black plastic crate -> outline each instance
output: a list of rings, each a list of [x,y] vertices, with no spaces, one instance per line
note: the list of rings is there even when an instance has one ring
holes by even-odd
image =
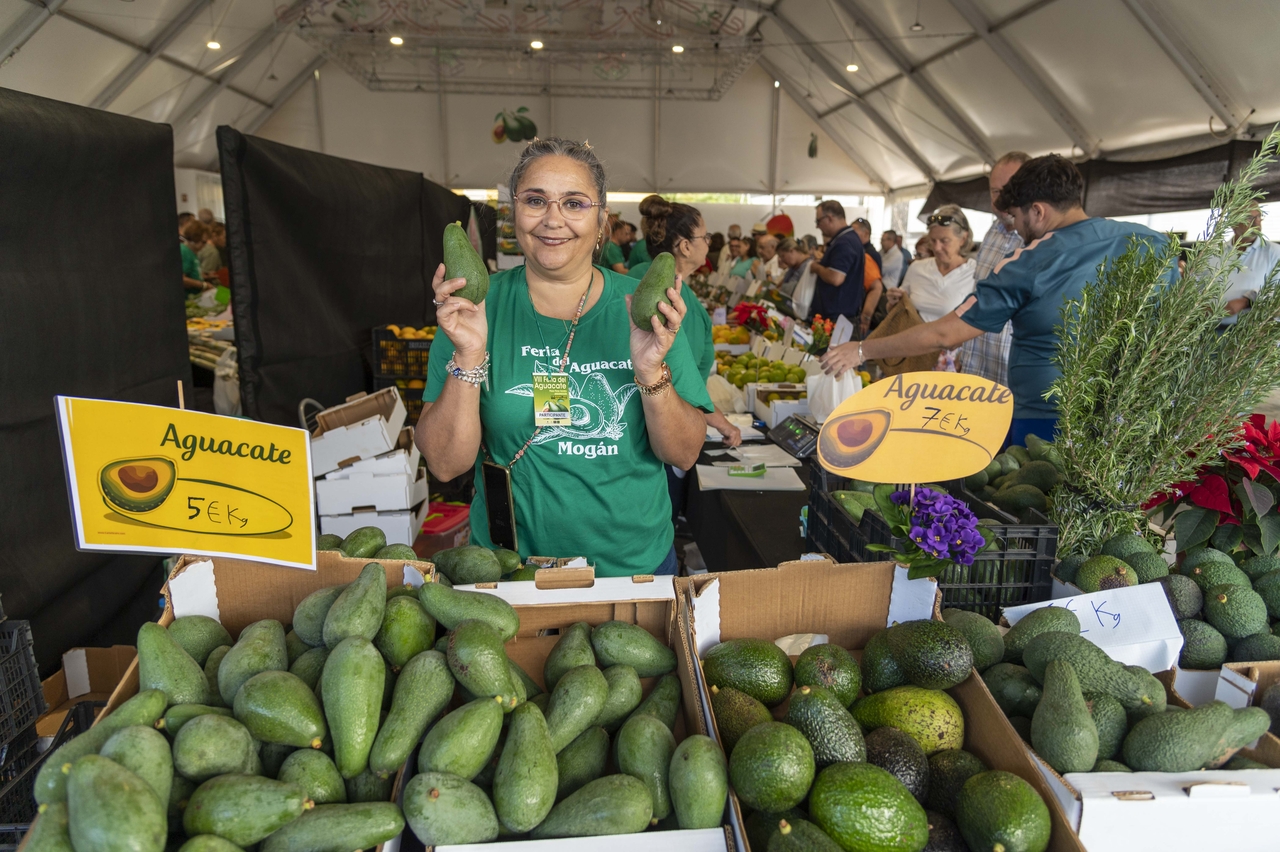
[[[426,378],[431,340],[401,339],[385,326],[374,328],[372,332],[373,366],[375,376],[386,378]]]
[[[959,488],[952,493],[965,501],[979,518],[994,522],[984,525],[996,538],[996,546],[979,556],[972,566],[952,566],[938,578],[944,608],[950,607],[978,612],[994,620],[999,620],[1001,608],[1047,600],[1051,591],[1051,570],[1056,561],[1058,530],[1043,514],[1032,510],[1026,523],[983,501],[964,488]],[[809,519],[810,546],[843,562],[872,562],[892,558],[889,554],[868,549],[869,544],[882,544],[899,550],[906,542],[893,536],[885,519],[873,510],[866,511],[858,524],[828,493],[811,491]]]
[[[380,390],[387,387],[396,387],[406,408],[408,424],[414,425],[420,416],[424,405],[422,397],[425,387],[425,379],[410,379],[375,376],[375,390]]]
[[[43,762],[60,746],[92,725],[97,708],[105,706],[105,702],[84,701],[75,705],[67,715],[52,742],[44,751],[39,751],[39,740],[34,723],[11,742],[0,748],[0,852],[15,850],[37,815],[37,806],[33,797],[35,779]]]
[[[812,492],[819,492],[828,493],[832,491],[845,490],[850,482],[847,478],[828,472],[820,463],[816,453],[810,457],[809,472],[810,488]]]
[[[13,742],[17,736],[33,725],[38,717],[48,709],[44,697],[34,655],[31,630],[28,621],[6,620],[0,623],[0,745]]]

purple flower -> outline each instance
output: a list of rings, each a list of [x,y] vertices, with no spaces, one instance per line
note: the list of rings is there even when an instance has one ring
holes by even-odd
[[[890,496],[890,501],[898,505],[906,505],[910,498],[910,492],[903,490],[893,492]]]

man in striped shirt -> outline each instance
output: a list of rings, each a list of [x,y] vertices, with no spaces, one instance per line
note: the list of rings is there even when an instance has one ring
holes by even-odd
[[[1012,217],[996,208],[996,200],[1005,184],[1030,157],[1027,153],[1015,151],[1007,153],[997,160],[989,177],[991,207],[995,220],[983,240],[976,257],[975,282],[982,281],[992,273],[997,263],[1025,244],[1012,226]],[[1007,322],[1000,333],[986,333],[963,344],[958,361],[960,372],[978,375],[1004,386],[1008,384],[1008,363],[1012,338],[1012,324]]]

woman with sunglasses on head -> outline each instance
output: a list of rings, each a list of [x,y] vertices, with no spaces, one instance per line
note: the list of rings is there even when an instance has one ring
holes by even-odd
[[[909,295],[923,322],[932,322],[952,312],[974,290],[976,262],[968,257],[973,247],[971,229],[961,209],[955,205],[943,205],[927,218],[928,235],[934,256],[915,261],[909,266],[900,288],[888,289],[888,300],[890,307],[896,305],[904,294]]]
[[[629,306],[633,280],[592,263],[605,237],[606,173],[588,145],[552,138],[528,143],[510,178],[516,237],[526,259],[525,265],[492,275],[487,297],[479,306],[453,295],[466,281],[446,278],[442,264],[432,280],[440,333],[435,340],[416,440],[434,477],[447,481],[475,468],[477,492],[471,508],[472,542],[492,547],[489,505],[506,505],[505,495],[486,495],[483,464],[490,461],[510,486],[510,517],[520,554],[586,555],[601,576],[675,572],[676,562],[664,463],[688,470],[695,463],[706,435],[703,412],[712,410],[705,386],[686,345],[674,345],[687,311],[678,277],[648,329],[631,322]],[[556,411],[535,411],[535,392],[566,380],[569,387],[569,424],[544,424]],[[495,517],[495,531],[505,518]]]

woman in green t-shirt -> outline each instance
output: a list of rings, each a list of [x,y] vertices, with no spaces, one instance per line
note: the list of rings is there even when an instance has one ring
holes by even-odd
[[[646,228],[655,256],[664,252],[671,253],[675,259],[676,271],[683,281],[703,265],[708,254],[709,238],[704,220],[696,207],[676,202],[670,202],[656,195],[647,197]],[[689,311],[682,326],[682,335],[704,381],[711,375],[715,357],[711,317],[685,282],[680,291]],[[706,423],[722,435],[726,446],[737,447],[741,442],[741,433],[718,408],[705,416]],[[647,261],[630,269],[628,274],[635,282],[630,285],[633,291],[653,263]]]
[[[448,481],[475,467],[477,492],[471,508],[472,538],[477,544],[492,546],[481,463],[487,460],[508,467],[518,550],[523,555],[586,556],[603,576],[675,572],[674,536],[663,463],[692,468],[702,447],[710,400],[687,346],[672,346],[687,310],[677,285],[666,292],[671,301],[645,330],[631,322],[625,277],[591,263],[604,238],[606,176],[593,150],[586,145],[553,138],[530,142],[510,178],[516,237],[527,263],[492,276],[487,297],[479,306],[451,294],[466,284],[463,279],[444,280],[443,264],[433,279],[440,335],[435,339],[416,439],[434,477]],[[571,425],[535,425],[534,384],[555,373],[568,374]]]
[[[599,264],[620,274],[627,274],[627,266],[620,245],[630,230],[630,226],[620,220],[613,223],[609,237],[604,241]]]

